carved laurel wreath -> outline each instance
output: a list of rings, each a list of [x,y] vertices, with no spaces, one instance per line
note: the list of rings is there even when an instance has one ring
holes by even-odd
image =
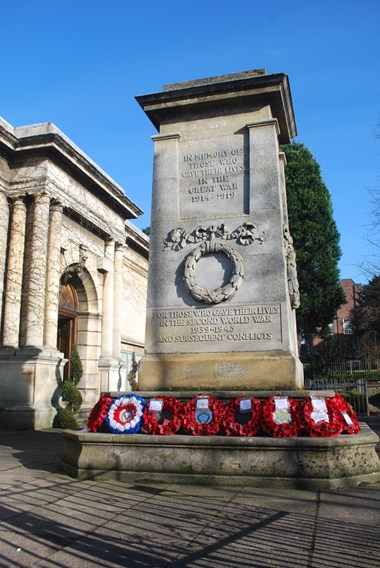
[[[215,303],[219,303],[226,300],[236,293],[240,286],[244,277],[243,259],[238,252],[223,242],[218,240],[206,241],[197,247],[186,257],[184,271],[184,280],[186,287],[194,299],[208,304]],[[229,282],[224,286],[212,290],[199,286],[196,281],[195,272],[196,266],[201,257],[210,254],[216,253],[221,252],[225,254],[230,261],[232,266],[232,273]]]

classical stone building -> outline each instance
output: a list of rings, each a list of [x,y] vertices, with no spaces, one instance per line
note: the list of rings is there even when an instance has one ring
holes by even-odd
[[[8,428],[42,428],[51,426],[58,410],[61,380],[70,373],[68,358],[73,344],[77,344],[85,372],[79,385],[84,399],[83,409],[89,408],[95,403],[101,390],[128,390],[127,372],[133,358],[138,359],[142,355],[144,340],[146,284],[148,263],[148,238],[128,221],[143,213],[125,194],[123,190],[51,123],[15,128],[0,118],[0,325],[1,333],[0,356],[0,426]]]

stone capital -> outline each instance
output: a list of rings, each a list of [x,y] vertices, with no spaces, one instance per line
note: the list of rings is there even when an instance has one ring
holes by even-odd
[[[268,118],[270,119],[262,120],[257,122],[251,123],[246,125],[248,129],[258,128],[267,127],[275,127],[277,135],[279,136],[280,134],[280,129],[278,120],[275,118]]]
[[[61,202],[53,200],[50,205],[50,209],[51,211],[58,212],[62,213],[63,211],[63,205]]]
[[[12,199],[11,203],[12,211],[14,211],[17,209],[23,209],[23,211],[26,207],[24,199],[22,196],[18,196],[18,197]]]
[[[42,193],[36,193],[34,196],[36,204],[50,204],[50,199],[51,199],[49,194],[45,192],[40,192]]]

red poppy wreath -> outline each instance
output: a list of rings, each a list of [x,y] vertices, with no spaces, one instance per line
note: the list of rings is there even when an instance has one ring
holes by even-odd
[[[204,395],[198,395],[184,405],[183,426],[186,433],[196,436],[209,435],[215,435],[219,433],[222,426],[222,422],[224,417],[224,407],[221,401],[212,396]]]
[[[241,396],[230,401],[225,408],[225,413],[223,423],[227,436],[254,436],[260,428],[261,408],[261,404],[258,399]]]
[[[306,398],[303,407],[303,423],[306,433],[312,437],[335,437],[340,435],[343,429],[343,417],[340,411],[338,411],[333,398],[327,398],[314,396]]]
[[[109,409],[113,399],[105,395],[101,395],[100,398],[92,409],[89,415],[87,422],[87,429],[91,432],[97,432],[100,428],[104,422],[108,414]]]
[[[276,438],[291,437],[297,436],[298,430],[298,423],[297,419],[298,403],[291,398],[279,396],[272,396],[264,402],[262,406],[262,410],[261,425],[264,432],[271,436]]]
[[[343,433],[350,434],[356,434],[360,431],[360,427],[358,419],[356,414],[353,410],[352,406],[343,397],[340,393],[336,393],[334,397],[331,398],[331,401],[334,405],[336,410],[341,413],[343,425]]]
[[[143,420],[143,431],[148,434],[169,435],[176,434],[182,425],[183,404],[175,398],[171,397],[160,396],[149,401],[144,409]],[[168,413],[171,418],[164,418]]]

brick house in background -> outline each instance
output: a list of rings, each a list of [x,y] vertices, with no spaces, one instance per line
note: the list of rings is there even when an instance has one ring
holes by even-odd
[[[330,325],[331,332],[334,336],[338,336],[344,340],[347,345],[351,343],[352,328],[351,323],[351,312],[357,305],[359,301],[359,296],[362,289],[362,284],[357,284],[351,279],[342,279],[340,283],[346,298],[346,303],[342,304],[337,311],[335,319]],[[318,350],[318,348],[324,343],[324,337],[316,336],[310,341],[300,346],[302,357],[304,357]]]
[[[357,284],[351,279],[342,279],[340,283],[345,294],[346,298],[346,303],[342,304],[340,308],[338,309],[336,317],[333,324],[333,331],[334,335],[352,335],[351,314],[352,310],[356,307],[359,301],[359,296],[362,289],[362,284]]]

